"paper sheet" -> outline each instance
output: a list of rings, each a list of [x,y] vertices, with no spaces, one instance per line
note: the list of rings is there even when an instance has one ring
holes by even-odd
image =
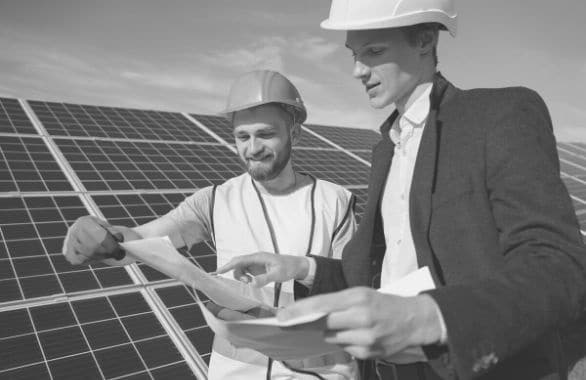
[[[239,347],[247,347],[258,351],[277,360],[291,360],[321,355],[340,350],[337,346],[325,343],[322,333],[325,327],[325,313],[315,313],[284,322],[280,322],[275,318],[263,318],[238,321],[224,321],[214,316],[197,297],[197,302],[207,323],[216,335],[223,337]],[[168,237],[163,238],[153,238],[120,243],[130,256],[160,271],[165,274],[201,291],[215,303],[221,306],[239,311],[246,311],[255,307],[272,308],[246,296],[252,294],[257,290],[246,284],[234,280],[213,276],[198,268],[175,249]]]
[[[173,245],[168,237],[163,238],[152,238],[125,242],[120,244],[130,256],[169,276],[201,291],[216,304],[237,311],[246,311],[256,307],[263,307],[267,309],[273,309],[250,296],[257,290],[248,285],[241,282],[211,275],[199,268],[178,252]]]

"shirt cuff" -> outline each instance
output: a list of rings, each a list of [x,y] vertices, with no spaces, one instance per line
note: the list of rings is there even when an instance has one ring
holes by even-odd
[[[316,272],[316,262],[314,258],[309,257],[305,256],[306,260],[308,260],[309,268],[308,267],[308,272],[305,278],[301,280],[298,280],[298,282],[308,288],[310,288],[313,284]],[[443,323],[443,318],[442,321]]]
[[[436,306],[436,312],[438,319],[440,323],[441,335],[440,339],[439,344],[444,345],[448,343],[447,329],[442,313],[438,305],[434,302]]]

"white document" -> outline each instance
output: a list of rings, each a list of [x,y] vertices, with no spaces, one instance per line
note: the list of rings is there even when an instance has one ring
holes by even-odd
[[[187,285],[201,291],[217,305],[237,311],[246,311],[256,307],[263,307],[267,309],[273,309],[269,306],[264,304],[249,296],[258,290],[248,285],[238,281],[211,275],[196,266],[176,250],[168,237],[152,238],[119,243],[132,258],[142,262],[174,279],[178,280]]]
[[[214,316],[205,306],[196,294],[198,304],[206,321],[215,334],[228,340],[237,346],[251,348],[277,360],[291,360],[321,355],[340,350],[338,346],[325,343],[322,333],[325,327],[325,313],[316,313],[280,323],[276,318],[264,318],[236,321],[224,321]],[[211,275],[200,269],[177,251],[167,236],[163,238],[152,238],[127,242],[120,244],[130,256],[158,270],[167,275],[201,291],[216,304],[233,310],[244,311],[257,307],[269,309],[273,308],[247,296],[259,290],[241,282]]]
[[[378,290],[379,292],[389,294],[405,297],[415,296],[424,291],[428,290],[435,289],[435,285],[428,266],[417,269],[400,279]],[[395,364],[405,364],[417,362],[424,362],[428,360],[421,347],[410,347],[385,359],[385,361]]]

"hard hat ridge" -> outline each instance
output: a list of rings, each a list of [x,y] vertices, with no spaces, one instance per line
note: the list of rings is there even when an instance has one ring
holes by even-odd
[[[237,79],[231,86],[225,109],[220,113],[226,116],[231,117],[234,112],[259,106],[265,104],[274,103],[282,105],[287,110],[292,109],[295,113],[294,117],[296,122],[301,123],[306,119],[307,112],[298,90],[286,77],[276,71],[268,70],[256,70],[244,74]]]

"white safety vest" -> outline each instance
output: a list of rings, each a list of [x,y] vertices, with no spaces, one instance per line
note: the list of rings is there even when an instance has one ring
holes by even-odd
[[[217,254],[217,266],[222,266],[236,256],[261,251],[302,256],[308,254],[333,257],[332,241],[336,239],[339,227],[344,223],[354,223],[350,192],[340,186],[321,180],[315,180],[313,185],[299,188],[285,195],[262,194],[256,189],[251,177],[246,173],[228,181],[217,187],[213,198],[212,225]],[[237,348],[224,339],[215,337],[209,366],[208,379],[213,380],[238,379],[265,379],[269,358],[251,349]],[[327,379],[354,379],[358,378],[356,365],[346,353],[340,353],[285,363],[291,368],[314,372]],[[273,362],[271,373],[271,379],[317,379],[317,377],[292,371],[279,362]],[[278,307],[294,302],[293,280],[282,284]],[[271,283],[257,293],[257,298],[272,306],[274,298],[274,287]],[[272,228],[277,248],[273,246],[270,228]],[[226,277],[231,278],[231,273],[226,273]]]

